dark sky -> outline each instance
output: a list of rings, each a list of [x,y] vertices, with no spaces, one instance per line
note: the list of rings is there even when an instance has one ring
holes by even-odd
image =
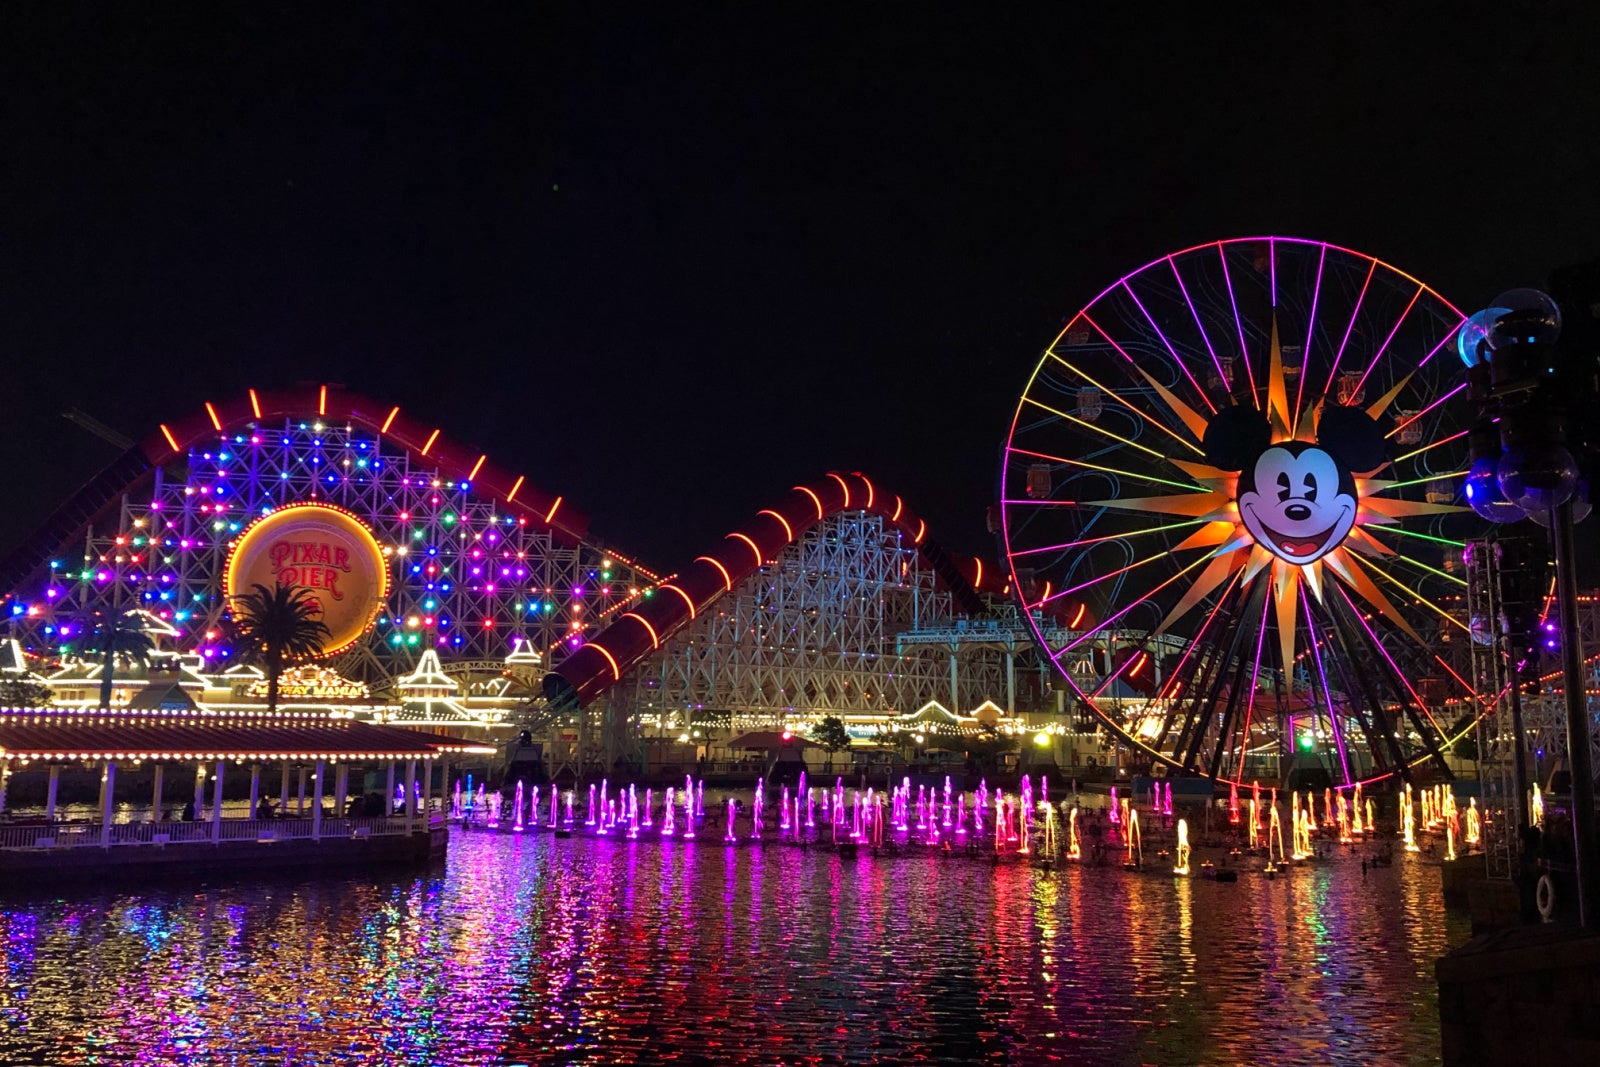
[[[1028,371],[1061,322],[1118,276],[1166,252],[1209,239],[1267,232],[1323,238],[1371,253],[1423,278],[1463,307],[1600,252],[1600,19],[1576,4],[1500,5],[1482,22],[1444,6],[1400,15],[1371,6],[1283,4],[1219,20],[1227,5],[1061,4],[1053,24],[990,6],[955,16],[912,5],[745,5],[702,17],[677,4],[621,5],[610,18],[578,5],[437,6],[132,4],[115,7],[45,3],[0,12],[0,325],[6,497],[0,544],[10,544],[114,452],[58,416],[76,405],[135,438],[213,397],[302,380],[329,380],[406,407],[590,511],[602,537],[673,569],[792,485],[831,468],[860,468],[908,499],[951,547],[982,552],[1001,439]]]

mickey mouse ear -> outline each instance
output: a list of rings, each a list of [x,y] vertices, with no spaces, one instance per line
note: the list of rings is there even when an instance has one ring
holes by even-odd
[[[1236,471],[1242,470],[1271,444],[1271,431],[1265,415],[1257,408],[1235,405],[1219,411],[1207,424],[1202,443],[1208,463],[1220,469]]]
[[[1340,460],[1351,472],[1360,473],[1380,468],[1388,462],[1388,445],[1380,425],[1359,408],[1341,406],[1329,403],[1323,407],[1317,425],[1317,444]]]

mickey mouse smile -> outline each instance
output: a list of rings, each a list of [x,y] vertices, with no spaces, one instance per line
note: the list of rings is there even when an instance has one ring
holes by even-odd
[[[1311,535],[1293,535],[1278,530],[1261,521],[1252,508],[1247,509],[1263,537],[1261,543],[1283,556],[1295,559],[1320,555],[1324,547],[1332,547],[1331,543],[1341,532],[1342,520],[1348,508],[1343,509],[1338,519],[1324,530]]]

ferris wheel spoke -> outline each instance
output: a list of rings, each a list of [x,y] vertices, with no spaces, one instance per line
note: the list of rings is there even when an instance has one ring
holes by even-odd
[[[1045,554],[1112,541],[1119,541],[1152,534],[1167,533],[1179,529],[1203,524],[1204,520],[1199,519],[1128,531],[1122,531],[1074,541],[1019,550],[1011,554],[1013,559],[1032,555]]]
[[[1418,300],[1427,289],[1420,284],[1384,340],[1372,357],[1355,386],[1355,392],[1359,393],[1363,388],[1368,378],[1381,359]]]
[[[1306,338],[1302,349],[1301,360],[1302,372],[1299,376],[1294,412],[1294,425],[1299,425],[1302,413],[1305,384],[1311,364],[1310,359],[1315,331],[1316,316],[1328,246],[1324,243],[1320,248],[1316,275],[1307,323]]]
[[[1102,621],[1096,626],[1084,631],[1075,639],[1058,649],[1046,648],[1052,661],[1058,661],[1059,657],[1076,649],[1099,633],[1108,629],[1142,604],[1152,601],[1156,595],[1163,591],[1200,565],[1206,560],[1202,556],[1149,591],[1142,597],[1134,600],[1117,612]],[[1032,606],[1040,607],[1043,603]]]
[[[1091,422],[1075,417],[1031,397],[1024,397],[1024,401],[1053,415],[1090,431],[1137,450],[1157,459],[1166,459],[1163,454],[1146,446],[1112,432]]]
[[[1250,387],[1252,403],[1260,403],[1248,347],[1245,340],[1242,320],[1239,313],[1236,295],[1228,266],[1225,245],[1219,241],[1216,246],[1224,277],[1224,286],[1227,290],[1236,330],[1239,346],[1240,359],[1245,368]]]
[[[1323,649],[1324,640],[1318,631],[1311,609],[1311,598],[1302,598],[1301,604],[1309,638],[1309,652],[1316,668],[1315,679],[1319,681],[1331,733],[1334,739],[1344,785],[1350,785],[1354,780],[1350,771],[1350,763],[1343,730],[1339,723],[1339,716],[1328,681]],[[1317,690],[1317,684],[1313,682],[1312,705],[1314,709]],[[1291,745],[1295,739],[1291,736],[1289,740]]]
[[[1327,382],[1323,389],[1324,394],[1332,394],[1344,352],[1358,320],[1365,297],[1377,268],[1378,261],[1373,259],[1370,263],[1366,277],[1353,308],[1342,339],[1331,366]]]
[[[1202,399],[1215,414],[1216,408],[1205,391],[1200,389],[1198,384],[1188,370],[1186,362],[1179,354],[1125,277],[1121,284],[1150,327],[1161,341],[1176,365],[1182,369]],[[1113,344],[1129,363],[1134,362],[1130,356],[1112,341],[1108,334],[1096,324],[1096,329]],[[1182,283],[1180,278],[1180,290],[1182,290]],[[1222,368],[1218,365],[1219,375]],[[1206,347],[1210,348],[1209,340]]]
[[[1203,324],[1197,308],[1180,273],[1172,256],[1168,255],[1166,261],[1176,281],[1200,336],[1207,349],[1213,366],[1220,380],[1226,380],[1222,364]],[[1184,365],[1184,372],[1197,393],[1214,413],[1218,409],[1207,394]]]
[[[1088,383],[1113,399],[1142,421],[1167,434],[1176,442],[1197,455],[1204,455],[1203,450],[1195,443],[1186,439],[1164,423],[1151,418],[1132,404],[1120,393],[1109,388],[1056,353],[1052,350],[1047,354],[1052,358]],[[1151,385],[1159,391],[1165,391],[1151,379]]]
[[[1038,451],[1008,446],[1007,451],[1014,454],[1023,455],[1039,460],[1077,468],[1115,475],[1119,477],[1147,482],[1193,492],[1204,491],[1202,487],[1192,482],[1179,482],[1157,476],[1150,473],[1112,467],[1080,460],[1076,460]]]

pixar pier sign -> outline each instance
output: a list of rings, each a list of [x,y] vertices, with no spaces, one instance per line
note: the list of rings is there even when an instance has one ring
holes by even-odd
[[[363,636],[387,598],[390,579],[388,561],[382,548],[366,525],[353,514],[325,503],[306,502],[280,508],[254,522],[242,532],[232,546],[225,575],[225,593],[230,599],[250,592],[258,585],[269,588],[277,584],[308,590],[331,634],[323,652],[330,655],[349,647]]]

